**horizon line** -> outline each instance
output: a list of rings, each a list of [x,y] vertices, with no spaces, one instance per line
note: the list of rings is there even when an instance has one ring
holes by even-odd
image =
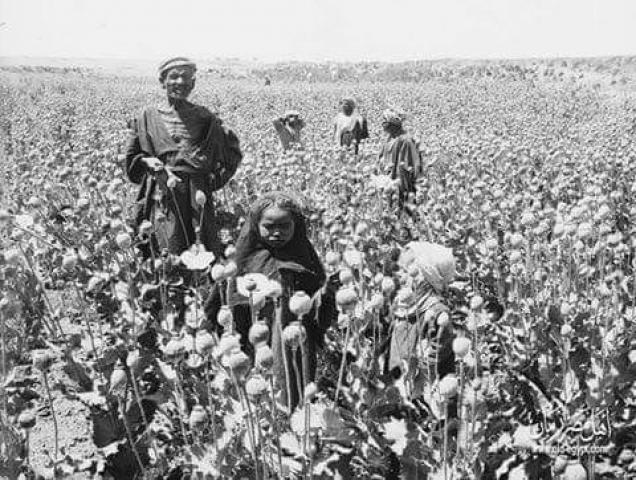
[[[269,60],[256,57],[234,56],[227,56],[205,57],[193,55],[191,57],[200,62],[226,61],[255,62],[265,64],[290,63],[333,63],[337,64],[358,63],[375,63],[394,64],[424,62],[463,61],[489,62],[498,61],[532,61],[559,60],[586,60],[616,58],[636,58],[636,53],[630,54],[575,55],[553,56],[522,56],[500,57],[456,57],[452,56],[442,57],[416,58],[397,60],[365,59],[338,60],[325,58],[320,60],[314,59],[291,59]],[[16,54],[14,55],[0,55],[0,59],[60,60],[90,60],[97,61],[101,60],[112,61],[147,62],[161,61],[166,58],[153,56],[143,57],[126,57],[104,56],[89,57],[83,56],[41,55],[26,55]]]

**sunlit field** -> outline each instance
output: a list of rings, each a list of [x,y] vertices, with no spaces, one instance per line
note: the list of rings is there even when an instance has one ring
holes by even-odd
[[[179,257],[162,254],[143,262],[135,248],[147,238],[134,236],[131,225],[136,189],[125,177],[123,157],[128,122],[146,106],[162,101],[163,90],[155,78],[40,69],[0,71],[0,116],[3,156],[0,160],[0,313],[2,349],[0,404],[0,477],[134,479],[479,479],[624,479],[636,477],[636,84],[628,64],[607,60],[608,64],[488,64],[487,68],[450,65],[422,75],[346,71],[338,75],[318,69],[309,81],[301,65],[271,71],[272,86],[265,86],[261,76],[200,72],[191,100],[214,110],[239,137],[245,158],[232,181],[214,196],[227,246],[233,245],[250,204],[262,193],[281,189],[300,198],[313,242],[329,274],[339,273],[338,317],[327,333],[315,383],[298,386],[305,397],[291,413],[279,403],[270,363],[242,355],[234,342],[203,329],[203,304],[213,282],[233,282],[232,257],[213,259],[201,252]],[[404,286],[412,271],[400,270],[395,261],[400,248],[413,239],[451,247],[457,262],[457,277],[443,297],[452,310],[448,326],[453,335],[454,373],[441,378],[428,365],[436,359],[436,339],[425,339],[404,383],[386,374],[386,347],[399,300],[414,294]],[[399,214],[395,208],[396,187],[377,157],[384,138],[380,123],[383,109],[397,105],[407,112],[406,128],[418,141],[426,171],[407,206],[415,215]],[[370,136],[357,155],[333,146],[333,119],[343,96],[353,96],[369,121]],[[304,150],[283,153],[271,121],[293,107],[305,117]],[[173,299],[186,296],[185,315]]]

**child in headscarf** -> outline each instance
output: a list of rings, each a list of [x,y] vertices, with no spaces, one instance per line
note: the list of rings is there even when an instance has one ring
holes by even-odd
[[[303,291],[312,298],[312,309],[303,319],[306,335],[304,346],[307,354],[307,382],[313,381],[316,367],[316,352],[323,344],[325,331],[337,317],[334,288],[327,280],[324,269],[313,246],[308,239],[305,219],[298,202],[289,195],[279,192],[274,192],[265,195],[254,203],[236,244],[237,277],[250,273],[260,273],[282,285],[280,325],[276,325],[276,316],[272,315],[272,304],[261,309],[261,314],[269,314],[270,340],[274,356],[274,375],[281,390],[285,390],[285,364],[282,357],[283,341],[280,334],[289,323],[298,319],[289,311],[289,300],[294,292]],[[251,325],[251,315],[247,298],[239,294],[231,283],[228,302],[233,311],[235,327],[240,334],[242,349],[251,355],[251,346],[248,341],[248,332]],[[206,316],[209,323],[220,332],[217,317],[221,304],[221,293],[216,287],[206,304]],[[296,379],[291,364],[292,350],[287,347],[289,381],[292,387],[296,387]],[[295,406],[299,399],[297,388],[291,388],[291,407]],[[298,348],[297,355],[298,366],[302,361]]]
[[[398,263],[402,271],[406,273],[404,286],[397,292],[394,302],[394,321],[391,334],[389,360],[389,368],[395,377],[418,370],[417,374],[429,367],[426,374],[431,382],[436,378],[440,378],[454,371],[454,355],[452,349],[453,331],[448,308],[443,302],[442,295],[456,275],[455,260],[451,250],[440,245],[420,241],[408,243],[399,256]]]

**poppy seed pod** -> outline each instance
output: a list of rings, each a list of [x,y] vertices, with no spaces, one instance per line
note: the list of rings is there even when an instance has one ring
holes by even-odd
[[[304,328],[299,322],[291,322],[283,331],[283,338],[286,345],[292,348],[297,348],[304,340],[305,335]]]
[[[176,361],[180,359],[183,355],[185,351],[185,347],[182,341],[177,339],[172,339],[164,346],[163,351],[164,355],[167,360]]]
[[[474,368],[476,365],[476,360],[473,354],[469,351],[462,359],[463,362],[466,367],[470,369]]]
[[[250,327],[248,336],[249,340],[252,345],[256,346],[267,341],[269,337],[269,328],[266,323],[261,321],[257,321]]]
[[[144,220],[139,226],[138,230],[141,235],[148,234],[152,231],[153,227],[152,223],[148,220]]]
[[[566,317],[571,313],[572,309],[572,307],[567,302],[563,302],[560,307],[560,312],[561,316]]]
[[[116,236],[115,241],[119,248],[123,249],[127,249],[131,247],[132,245],[132,240],[131,236],[127,233],[125,232],[121,232]]]
[[[223,334],[219,342],[218,348],[220,355],[228,355],[236,350],[240,350],[240,336],[235,334]]]
[[[306,401],[310,401],[314,399],[318,392],[318,388],[316,384],[317,383],[311,382],[306,385],[304,394],[305,400]]]
[[[225,279],[225,268],[223,265],[216,263],[218,264],[213,265],[210,271],[210,275],[213,281],[215,282],[219,282]]]
[[[265,370],[269,370],[273,365],[274,358],[273,353],[270,347],[266,344],[262,344],[256,349],[255,356],[255,365],[259,368]]]
[[[436,322],[438,326],[442,328],[446,328],[450,323],[450,318],[447,312],[442,312],[438,317]]]
[[[349,249],[344,252],[343,257],[346,264],[350,267],[354,269],[358,269],[362,266],[363,260],[363,254],[357,250]]]
[[[138,369],[139,368],[140,360],[140,355],[138,350],[133,350],[128,352],[126,359],[126,363],[129,369],[133,370],[134,371]]]
[[[247,380],[245,385],[246,393],[251,397],[259,397],[267,393],[268,385],[266,381],[260,375],[256,375]]]
[[[573,330],[573,329],[569,324],[565,324],[561,326],[560,332],[561,336],[566,337],[570,336],[572,334]]]
[[[312,305],[311,298],[303,291],[296,291],[292,296],[289,301],[289,311],[299,318],[301,318],[310,312]]]
[[[355,232],[356,235],[361,236],[365,235],[368,232],[369,228],[368,224],[365,222],[361,222],[356,225]]]
[[[220,309],[217,314],[217,323],[227,331],[231,329],[233,324],[233,315],[232,311],[229,306],[223,305]]]
[[[325,263],[330,266],[334,267],[338,265],[340,261],[340,256],[337,252],[331,251],[330,251],[326,253],[325,259]]]
[[[207,415],[205,410],[202,405],[195,405],[192,409],[190,414],[189,421],[190,427],[194,429],[199,428],[205,423]]]
[[[343,268],[339,273],[339,278],[340,282],[344,285],[346,285],[354,281],[354,276],[352,271],[348,268]]]
[[[381,283],[381,287],[383,294],[388,296],[388,295],[392,294],[395,289],[395,283],[393,279],[393,278],[385,276],[382,280]]]
[[[69,271],[74,269],[77,265],[78,261],[78,256],[74,253],[67,253],[69,254],[63,256],[62,259],[62,266],[65,270]]]
[[[460,359],[464,358],[469,351],[471,346],[471,342],[468,338],[464,337],[458,337],[453,340],[452,345],[452,349],[456,357]]]
[[[228,357],[227,363],[230,368],[234,374],[238,379],[242,379],[246,375],[250,368],[250,360],[248,356],[240,350],[236,350]]]
[[[514,249],[520,248],[523,244],[524,239],[522,235],[518,233],[513,233],[510,237],[510,244]]]
[[[358,297],[357,293],[353,287],[341,287],[336,293],[336,302],[342,310],[347,310],[353,308],[358,301]]]
[[[617,462],[621,465],[625,465],[629,464],[634,461],[634,460],[636,456],[632,450],[630,450],[630,448],[626,446],[627,447],[623,448],[617,459]]]
[[[176,186],[179,180],[175,175],[170,175],[172,176],[169,176],[166,182],[166,186],[170,189],[174,189]]]
[[[510,262],[514,264],[514,263],[521,262],[523,258],[521,251],[517,250],[513,250],[510,254],[509,258]]]
[[[439,388],[440,394],[446,398],[450,398],[450,397],[454,396],[457,391],[458,386],[458,382],[457,377],[453,374],[448,374],[441,380],[439,384]]]
[[[476,295],[471,298],[470,303],[470,308],[473,310],[477,310],[481,308],[482,307],[484,302],[483,298],[479,295]]]
[[[197,190],[195,194],[195,201],[198,206],[202,208],[205,206],[207,198],[204,192],[200,190]]]
[[[199,351],[205,354],[210,353],[214,347],[216,343],[214,338],[211,334],[206,331],[201,331],[197,333],[196,340],[196,344]]]

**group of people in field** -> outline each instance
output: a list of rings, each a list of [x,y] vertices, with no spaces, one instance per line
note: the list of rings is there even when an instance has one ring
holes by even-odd
[[[177,56],[159,65],[159,81],[166,94],[162,105],[148,107],[133,121],[126,153],[125,169],[129,179],[140,186],[137,201],[135,225],[138,230],[146,229],[153,232],[145,255],[165,251],[178,255],[196,243],[222,258],[224,250],[219,239],[212,194],[223,187],[234,175],[242,159],[238,138],[218,117],[206,108],[187,101],[196,83],[196,64],[187,58]],[[271,192],[264,195],[253,204],[236,242],[234,259],[239,277],[249,273],[260,273],[280,283],[283,309],[280,315],[268,315],[268,306],[262,306],[259,314],[278,324],[270,326],[271,336],[269,342],[274,353],[274,367],[278,379],[294,377],[294,371],[282,361],[286,347],[280,333],[295,317],[286,305],[293,292],[304,291],[311,299],[311,312],[302,318],[307,335],[304,340],[309,363],[307,372],[308,380],[313,380],[317,356],[327,330],[335,324],[338,315],[335,298],[336,291],[341,286],[338,274],[328,276],[307,234],[306,220],[299,202],[291,195],[284,192]],[[403,248],[397,260],[400,270],[411,272],[401,279],[402,287],[414,295],[393,295],[395,319],[390,326],[386,365],[398,378],[409,370],[408,365],[421,349],[421,340],[427,338],[442,340],[437,355],[439,376],[452,362],[451,337],[442,331],[448,326],[448,310],[444,305],[442,294],[455,275],[455,261],[450,250],[438,245],[421,242],[412,242]],[[423,172],[420,157],[414,142],[404,129],[404,114],[387,109],[381,122],[388,137],[379,155],[392,178],[398,182],[401,195],[414,191],[416,178]],[[251,355],[248,333],[253,318],[248,299],[232,288],[226,291],[213,286],[206,304],[207,329],[222,333],[217,317],[224,302],[232,309],[235,327],[242,337],[241,347]],[[361,140],[369,136],[366,119],[357,112],[354,100],[346,97],[342,102],[342,110],[334,120],[334,142],[343,147],[357,149]],[[284,149],[301,143],[301,133],[304,123],[299,112],[291,111],[273,122]],[[299,397],[283,399],[289,405],[295,405]],[[397,268],[395,264],[385,272],[390,276]]]

